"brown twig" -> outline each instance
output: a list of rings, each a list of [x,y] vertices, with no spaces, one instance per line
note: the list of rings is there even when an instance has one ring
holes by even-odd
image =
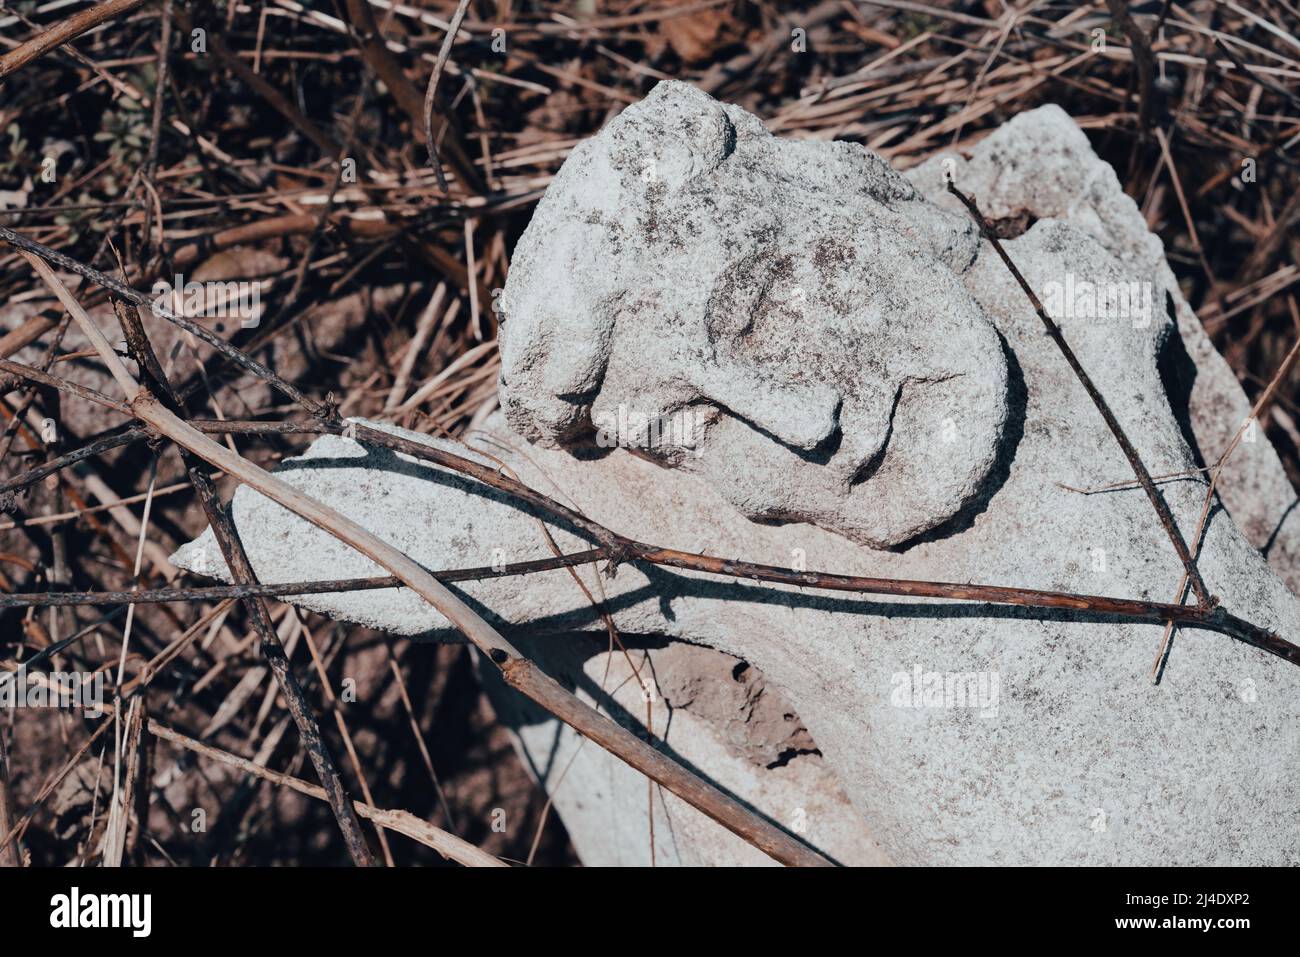
[[[0,359],[0,370],[37,384],[69,393],[124,414],[130,415],[128,407],[97,390],[40,371],[34,368],[8,360]]]
[[[451,50],[467,11],[469,0],[460,0],[451,21],[429,79],[423,103],[424,130],[429,163],[434,173],[440,190],[445,194],[449,193],[447,181],[438,157],[436,138],[433,128],[433,113],[437,97],[437,87],[450,55]],[[443,129],[448,121],[444,120]]]
[[[0,80],[34,60],[109,20],[132,11],[142,5],[145,0],[104,0],[63,20],[4,55],[0,57]]]
[[[947,188],[967,209],[981,231],[1027,296],[1049,335],[1082,385],[1115,438],[1152,504],[1187,574],[1200,604],[1211,609],[1215,603],[1208,591],[1174,519],[1139,455],[1101,394],[1075,355],[1056,323],[1048,314],[1034,291],[1006,252],[995,232],[979,210],[976,202],[959,190],[952,182]]]
[[[244,584],[182,588],[147,589],[133,591],[85,592],[0,593],[0,608],[141,604],[189,601],[206,601],[255,597],[283,597],[310,594],[329,594],[403,587],[401,580],[392,576],[270,584]],[[597,562],[606,556],[604,550],[598,548],[560,556],[501,565],[429,571],[438,581],[448,583],[520,576]]]
[[[4,730],[0,727],[0,834],[9,834],[13,828],[8,766],[8,758],[4,741]],[[0,848],[0,867],[16,867],[21,865],[20,849],[13,843],[6,841]]]
[[[1139,100],[1138,119],[1139,134],[1144,140],[1151,135],[1155,110],[1155,60],[1148,37],[1132,18],[1126,0],[1106,0],[1111,16],[1128,37],[1136,74]]]
[[[156,70],[156,78],[153,110],[151,118],[149,147],[143,170],[145,179],[152,180],[157,169],[158,162],[163,111],[170,61],[171,26],[173,15],[173,0],[163,0]]]

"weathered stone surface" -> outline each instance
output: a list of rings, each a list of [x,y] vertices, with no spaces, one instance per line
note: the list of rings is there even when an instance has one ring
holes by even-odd
[[[1059,107],[1047,106],[1022,115],[1001,127],[975,148],[969,163],[958,157],[938,156],[906,174],[927,197],[956,211],[957,205],[942,186],[944,169],[960,170],[963,190],[977,192],[983,213],[993,220],[1059,219],[1085,230],[1118,259],[1142,264],[1172,296],[1179,337],[1169,339],[1162,357],[1162,374],[1174,413],[1191,437],[1198,466],[1213,465],[1251,413],[1251,406],[1224,358],[1216,351],[1199,320],[1180,292],[1159,240],[1147,230],[1133,202],[1123,193],[1111,168],[1097,157],[1073,120]],[[1295,593],[1300,591],[1300,502],[1273,447],[1268,440],[1240,442],[1224,470],[1218,492],[1220,500],[1239,527]]]
[[[816,808],[808,839],[828,843],[846,835],[822,769],[831,770],[859,819],[858,860],[882,853],[895,863],[1300,864],[1295,809],[1300,792],[1300,670],[1215,633],[1179,632],[1161,685],[1146,678],[1163,628],[958,603],[831,595],[626,565],[611,582],[580,572],[623,634],[683,640],[750,663],[794,710],[820,752],[729,780],[761,792],[779,769],[792,778],[754,802],[788,827],[792,807]],[[639,540],[761,562],[893,577],[983,582],[1172,600],[1182,569],[1141,490],[1082,495],[1062,487],[1099,488],[1130,476],[1122,454],[1010,275],[988,247],[964,253],[968,227],[916,197],[884,202],[867,186],[861,212],[931,270],[956,276],[970,301],[971,330],[991,323],[1003,358],[948,381],[987,403],[981,420],[935,431],[915,425],[950,407],[943,394],[917,402],[915,419],[894,422],[880,466],[861,487],[877,485],[890,458],[931,464],[894,494],[923,496],[929,482],[949,490],[992,423],[993,457],[973,498],[924,498],[927,523],[951,506],[955,514],[890,550],[872,550],[852,491],[832,524],[752,522],[754,496],[772,491],[820,509],[842,489],[832,455],[819,463],[780,422],[708,393],[681,357],[677,377],[618,370],[622,315],[578,359],[569,351],[578,316],[554,306],[588,294],[577,257],[606,255],[599,235],[561,241],[548,253],[530,227],[531,272],[512,271],[503,341],[506,411],[473,440],[534,486],[573,501],[589,516]],[[992,217],[1021,216],[1032,225],[1005,247],[1045,299],[1074,283],[1149,284],[1151,310],[1121,317],[1061,316],[1066,336],[1153,473],[1179,472],[1218,456],[1223,429],[1210,426],[1210,397],[1229,399],[1236,429],[1246,401],[1187,316],[1159,247],[1114,177],[1063,112],[1050,107],[1019,117],[948,167]],[[534,516],[439,470],[329,436],[280,473],[434,568],[539,558],[551,553]],[[464,584],[463,591],[586,697],[631,723],[642,719],[617,664],[576,643],[573,631],[603,632],[600,617],[565,570],[519,579]],[[587,745],[565,783],[547,748],[568,754],[569,736],[497,695],[587,861],[623,862],[646,857],[645,784]],[[1210,519],[1199,568],[1224,605],[1292,638],[1300,634],[1300,605],[1232,517],[1282,514],[1288,502],[1239,500]],[[241,488],[233,507],[256,570],[270,582],[380,572],[255,493]],[[576,455],[594,408],[621,395],[665,411],[701,401],[717,411],[698,458],[636,454]],[[808,307],[751,344],[743,366],[758,393],[783,387],[781,346],[848,351],[862,346],[808,289]],[[680,111],[699,99],[672,90],[651,99],[630,124],[664,129],[663,175],[686,190],[727,148],[695,151]],[[405,634],[447,628],[441,617],[409,597],[369,593],[304,601],[310,607]],[[707,714],[673,746],[707,773],[732,774],[767,734],[729,736],[726,721]],[[934,298],[895,302],[881,348],[896,348],[907,328],[946,365],[951,355],[930,337]],[[1205,484],[1195,477],[1161,486],[1188,538],[1199,516]],[[730,851],[694,820],[682,860],[722,860]],[[800,450],[779,491],[746,477],[752,462],[780,461]],[[671,247],[645,246],[641,275],[686,273]],[[921,193],[942,206],[942,156],[911,174]],[[221,570],[207,533],[175,560]],[[757,133],[752,121],[730,108],[698,118],[706,140],[715,121]],[[803,364],[810,378],[857,396],[822,359]],[[711,343],[699,314],[676,318],[686,342]],[[1262,435],[1246,452],[1265,470],[1276,464]],[[1176,375],[1180,350],[1196,380],[1185,417],[1186,377]],[[562,527],[555,534],[562,550],[587,546],[581,537]],[[694,249],[712,283],[720,252]],[[841,414],[831,427],[848,433],[860,421]],[[533,227],[565,229],[552,210]],[[693,664],[705,678],[718,670],[714,659]],[[679,853],[656,828],[660,855]],[[630,220],[640,215],[633,196],[621,197]],[[834,177],[812,191],[850,188]],[[861,175],[885,175],[868,159]],[[845,433],[836,450],[862,441]],[[975,386],[984,371],[997,388]]]

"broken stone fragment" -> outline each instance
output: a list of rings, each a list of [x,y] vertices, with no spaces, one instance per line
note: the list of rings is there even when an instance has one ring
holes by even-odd
[[[521,240],[506,293],[501,414],[467,440],[521,477],[629,537],[674,548],[797,568],[1175,600],[1182,569],[1140,488],[1080,495],[1132,476],[1121,451],[1002,262],[976,242],[941,182],[946,167],[992,218],[1015,221],[1005,248],[1040,296],[1069,282],[1151,290],[1146,315],[1073,315],[1063,332],[1153,474],[1179,473],[1215,460],[1249,407],[1182,300],[1157,240],[1078,127],[1053,106],[1021,115],[960,157],[937,157],[902,180],[859,146],[768,143],[756,119],[670,83],[574,153]],[[709,653],[662,664],[700,677],[667,679],[651,715],[668,748],[792,831],[800,808],[805,838],[840,859],[917,864],[1300,864],[1294,809],[1300,792],[1300,670],[1214,632],[1179,631],[1160,685],[1148,679],[1163,627],[978,604],[822,593],[634,564],[605,581],[590,567],[578,572],[634,646],[633,663],[687,643]],[[328,435],[278,474],[435,569],[544,558],[552,553],[533,512],[438,468]],[[455,587],[577,693],[631,725],[645,720],[644,704],[620,655],[610,656],[601,616],[565,570],[464,584]],[[648,863],[645,782],[591,744],[563,775],[577,740],[488,680],[488,687],[587,862]],[[1264,477],[1212,512],[1197,564],[1224,606],[1294,640],[1300,633],[1300,604],[1261,553],[1261,531],[1294,501],[1264,435],[1240,453]],[[377,566],[245,487],[232,509],[258,575],[269,582],[381,574]],[[725,684],[731,662],[746,662],[789,707],[816,750],[761,769],[751,758],[772,742],[766,730],[733,734],[749,700]],[[598,447],[592,431],[620,403],[640,411],[707,407],[700,452]],[[302,605],[401,634],[450,635],[444,619],[403,590],[303,598]],[[659,861],[747,860],[692,811],[672,804],[654,831]],[[786,290],[784,272],[755,264],[732,292],[721,279],[747,236],[741,223],[760,223],[804,291],[763,313],[753,287]],[[855,255],[816,286],[814,232],[849,208]],[[1160,487],[1186,538],[1193,537],[1206,485],[1198,473]],[[208,532],[176,554],[178,565],[226,575]],[[751,184],[707,203],[699,183],[732,181],[733,163]],[[910,276],[909,260],[939,279],[910,293],[883,275]],[[869,397],[893,390],[894,405],[882,440]],[[553,533],[563,552],[593,544],[563,525]],[[1280,573],[1295,576],[1292,546],[1268,552]],[[556,196],[587,203],[587,220],[572,221]],[[629,177],[636,150],[655,163],[653,176]],[[876,459],[864,470],[851,463],[879,439]],[[770,208],[795,217],[801,232],[764,216]],[[724,295],[740,306],[712,314],[707,304]],[[955,308],[968,322],[933,334]],[[636,304],[640,295],[672,310],[667,316]],[[832,295],[853,287],[845,318]],[[791,214],[791,192],[816,215]],[[842,398],[829,418],[826,389]]]
[[[834,860],[843,865],[881,865],[889,862],[792,708],[756,669],[718,651],[679,642],[651,642],[657,646],[609,652],[606,635],[581,634],[529,642],[526,652],[587,702],[634,728],[649,723],[661,749]],[[774,861],[663,788],[655,788],[652,802],[643,776],[535,708],[505,687],[495,668],[481,667],[479,672],[500,719],[514,730],[529,770],[553,796],[580,857],[588,866],[643,866],[651,863],[650,815],[654,822],[654,863],[659,866],[772,866]]]

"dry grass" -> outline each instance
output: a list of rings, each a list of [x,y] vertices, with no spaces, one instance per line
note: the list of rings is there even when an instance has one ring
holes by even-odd
[[[332,394],[344,410],[438,434],[460,434],[493,403],[496,367],[494,302],[518,234],[567,150],[663,77],[687,79],[766,118],[778,134],[861,141],[904,168],[941,149],[966,147],[1021,110],[1056,101],[1080,121],[1162,239],[1187,297],[1254,401],[1295,343],[1300,131],[1300,14],[1292,0],[1132,4],[1136,33],[1114,24],[1108,3],[755,3],[736,0],[544,3],[472,2],[439,85],[433,133],[449,186],[444,193],[427,161],[423,96],[456,2],[268,1],[250,4],[117,3],[121,14],[29,60],[25,40],[76,12],[11,1],[0,9],[0,63],[18,64],[0,84],[0,197],[24,207],[0,212],[0,223],[116,275],[115,246],[132,287],[201,269],[262,280],[266,313],[257,329],[215,328],[321,401]],[[0,820],[23,821],[22,850],[39,864],[97,861],[105,841],[129,863],[341,863],[348,858],[326,805],[149,733],[87,742],[90,725],[65,711],[0,716]],[[464,650],[403,643],[273,603],[273,624],[320,716],[326,738],[348,786],[511,860],[530,857],[545,800],[529,783],[479,693]],[[6,669],[83,630],[61,656],[65,667],[149,675],[148,714],[208,746],[299,778],[306,756],[262,661],[255,632],[237,602],[140,606],[127,627],[125,614],[89,607],[0,612],[0,661]],[[0,532],[0,590],[123,590],[173,581],[165,555],[205,524],[177,459],[137,446],[96,456],[19,497]],[[109,392],[31,268],[9,250],[0,250],[0,353]],[[3,385],[0,481],[96,438],[123,420],[76,397]],[[178,340],[173,377],[201,418],[283,418],[283,402],[201,348]],[[1292,370],[1260,416],[1295,480],[1300,479],[1300,409]],[[230,443],[263,466],[303,445],[301,436]],[[563,830],[548,816],[534,861],[573,861]],[[389,837],[396,862],[441,863],[428,845]],[[129,765],[137,769],[133,815],[106,810]],[[356,702],[335,700],[346,678],[356,683]],[[206,53],[191,52],[193,29],[206,29]],[[164,71],[157,55],[161,35],[172,37]],[[195,808],[206,809],[206,831],[193,832]],[[41,179],[45,157],[54,157],[55,181]]]

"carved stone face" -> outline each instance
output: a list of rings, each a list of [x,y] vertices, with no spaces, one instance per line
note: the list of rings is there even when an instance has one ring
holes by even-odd
[[[756,118],[681,83],[664,83],[569,157],[518,245],[503,298],[501,395],[511,426],[535,441],[572,447],[618,444],[703,474],[747,515],[769,521],[809,521],[873,546],[897,545],[950,519],[976,496],[994,461],[1006,413],[1006,363],[998,336],[957,276],[976,255],[976,238],[970,224],[921,201],[908,183],[862,147],[843,143],[782,141],[771,136]]]

